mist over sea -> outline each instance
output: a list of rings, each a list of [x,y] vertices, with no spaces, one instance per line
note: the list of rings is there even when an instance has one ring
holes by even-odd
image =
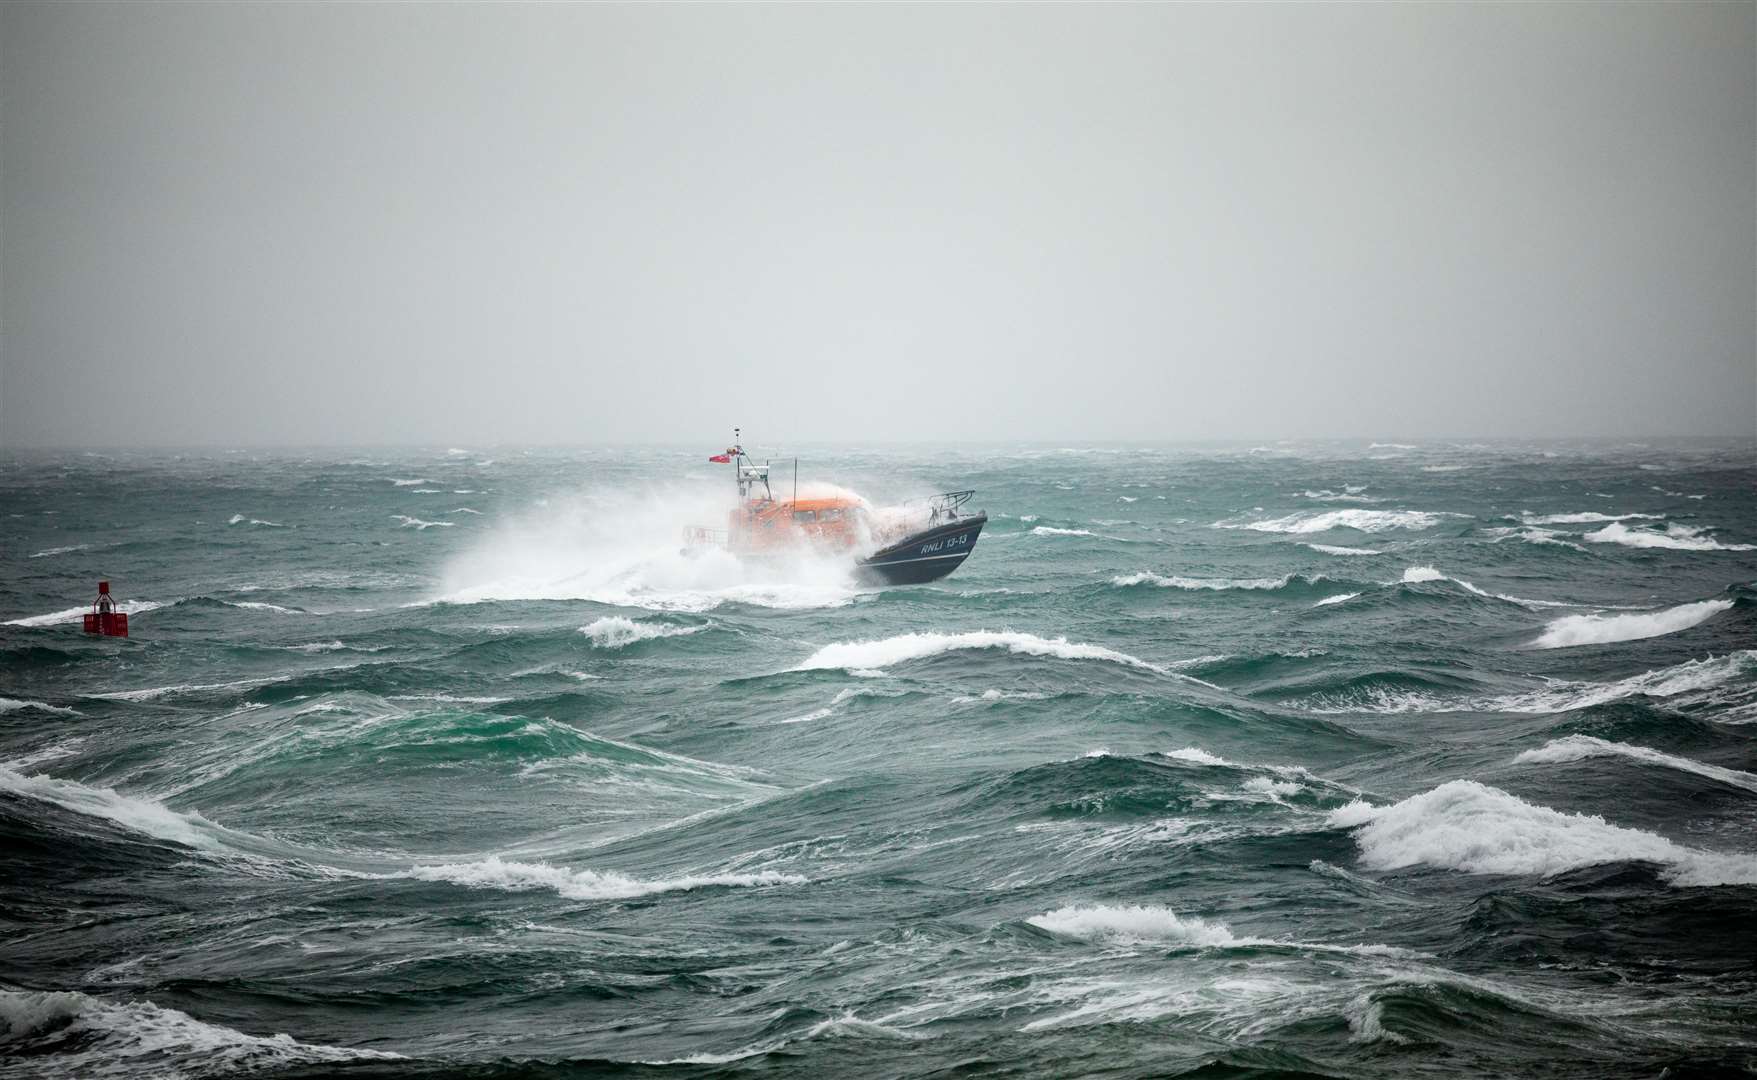
[[[1418,440],[1192,448],[1119,445],[797,448],[802,491],[834,483],[881,505],[966,486],[992,519],[965,565],[928,587],[861,587],[838,556],[755,570],[722,553],[683,554],[683,527],[722,524],[733,482],[702,448],[18,452],[0,464],[0,1077],[587,1076],[1707,1076],[1757,1068],[1757,453],[1752,442],[1468,443]],[[78,621],[104,577],[131,615],[128,640],[85,637]]]

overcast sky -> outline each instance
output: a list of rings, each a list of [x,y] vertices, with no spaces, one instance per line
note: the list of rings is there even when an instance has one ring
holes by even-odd
[[[768,440],[1119,439],[1757,434],[1757,4],[1100,6],[0,5],[0,444],[238,444],[721,441],[734,423]]]

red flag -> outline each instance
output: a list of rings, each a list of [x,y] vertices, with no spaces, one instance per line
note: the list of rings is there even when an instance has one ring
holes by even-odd
[[[725,454],[711,455],[708,460],[713,463],[730,463],[731,460],[729,456]]]

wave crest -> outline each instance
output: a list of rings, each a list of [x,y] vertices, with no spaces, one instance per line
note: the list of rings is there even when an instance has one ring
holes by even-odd
[[[934,656],[953,651],[1002,648],[1018,654],[1080,660],[1099,660],[1163,674],[1170,673],[1167,668],[1103,646],[1069,642],[1066,637],[1046,638],[1025,632],[984,630],[960,633],[916,632],[876,640],[834,643],[819,649],[793,670],[842,669],[856,671],[881,669],[895,664]]]
[[[700,626],[677,627],[638,622],[622,616],[606,616],[580,628],[579,632],[587,636],[597,648],[617,649],[640,641],[693,634],[705,628]]]
[[[1677,885],[1757,884],[1757,858],[1697,850],[1644,831],[1613,825],[1595,815],[1572,814],[1528,803],[1504,791],[1470,780],[1455,780],[1388,806],[1376,807],[1359,800],[1331,812],[1327,819],[1333,827],[1353,828],[1363,863],[1371,869],[1390,870],[1426,865],[1470,873],[1549,876],[1587,866],[1636,861],[1660,864],[1667,879]]]
[[[614,871],[571,870],[541,862],[527,863],[491,856],[481,861],[415,867],[402,876],[425,881],[447,882],[464,886],[518,891],[545,887],[568,899],[625,899],[666,892],[713,887],[758,887],[806,883],[807,878],[773,871],[682,876],[669,879],[641,880]]]
[[[1568,616],[1552,621],[1532,643],[1535,648],[1548,649],[1623,642],[1667,635],[1689,629],[1732,607],[1733,601],[1726,599],[1711,599],[1680,605],[1660,611],[1614,615],[1591,614]]]

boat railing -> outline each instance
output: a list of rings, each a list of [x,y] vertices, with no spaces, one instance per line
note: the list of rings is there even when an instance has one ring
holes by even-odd
[[[930,497],[928,501],[931,512],[930,517],[930,524],[937,523],[943,520],[952,520],[960,517],[959,510],[974,494],[974,489],[963,490],[937,494]]]
[[[728,534],[726,530],[695,526],[685,526],[683,536],[685,544],[691,546],[706,546],[725,547],[728,543]]]

